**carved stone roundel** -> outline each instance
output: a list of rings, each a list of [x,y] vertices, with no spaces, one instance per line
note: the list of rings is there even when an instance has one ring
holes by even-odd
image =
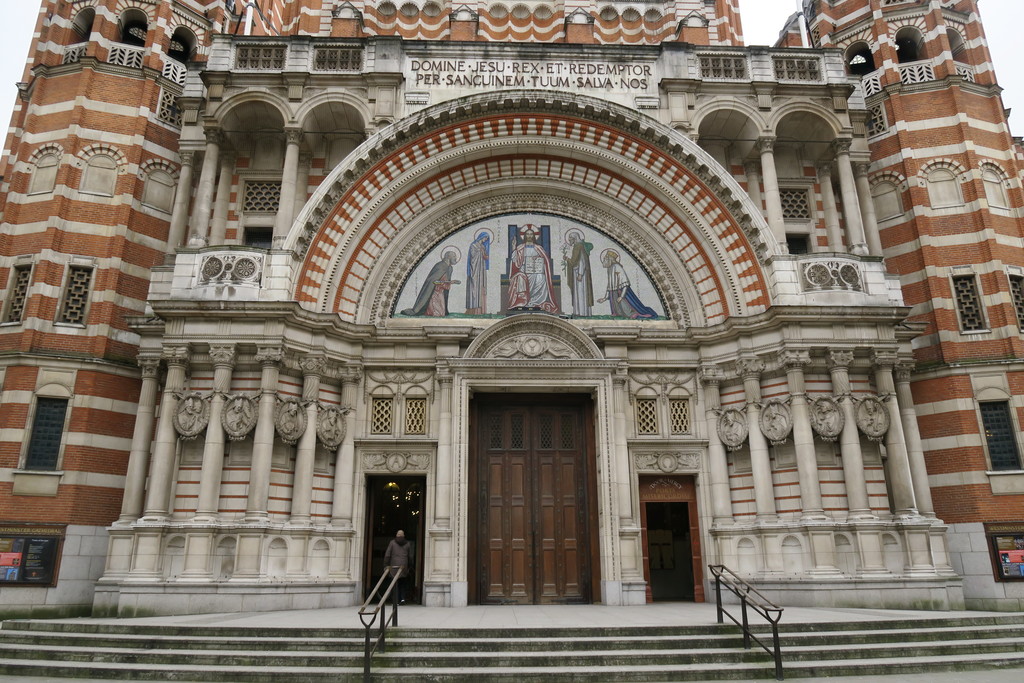
[[[778,400],[767,401],[762,409],[760,417],[760,425],[762,433],[768,438],[772,445],[778,446],[784,443],[792,430],[793,424],[791,409],[786,403]]]
[[[860,400],[856,410],[856,419],[858,428],[873,441],[881,441],[890,427],[890,419],[887,407],[878,397],[870,396]]]
[[[291,446],[297,443],[306,429],[308,419],[305,411],[300,403],[294,400],[279,400],[275,413],[275,426],[278,434],[283,441]]]
[[[339,448],[345,437],[346,429],[342,410],[334,407],[322,407],[319,411],[317,417],[317,435],[323,445],[330,450],[335,450]]]
[[[221,419],[222,426],[231,441],[238,441],[244,439],[256,425],[258,413],[255,397],[235,394],[227,397]]]
[[[191,440],[196,438],[206,427],[209,421],[209,403],[199,392],[189,392],[181,395],[174,416],[174,426],[177,432],[183,440]]]
[[[829,397],[822,397],[810,402],[810,419],[813,430],[825,441],[835,441],[841,433],[845,425],[845,417],[837,401]]]
[[[727,409],[722,412],[718,422],[718,434],[723,444],[730,450],[736,450],[740,448],[748,436],[748,428],[745,413],[737,409]]]

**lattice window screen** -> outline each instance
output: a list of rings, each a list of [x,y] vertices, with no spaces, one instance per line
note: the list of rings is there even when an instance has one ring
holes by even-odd
[[[807,190],[800,188],[794,189],[780,189],[780,195],[782,206],[784,219],[789,220],[810,220],[812,216]]]
[[[657,399],[636,399],[636,412],[637,434],[658,434]]]
[[[161,90],[157,111],[157,116],[158,120],[178,128],[182,127],[182,116],[176,101],[177,95],[169,90]]]
[[[979,405],[991,462],[993,470],[1015,470],[1020,468],[1021,464],[1015,436],[1015,432],[1008,402],[986,402]]]
[[[12,278],[7,310],[4,318],[4,322],[18,322],[22,320],[27,299],[31,278],[31,266],[15,266]]]
[[[669,404],[671,434],[689,434],[691,430],[690,421],[689,399],[670,399]]]
[[[983,305],[977,287],[977,283],[974,275],[953,276],[953,292],[956,305],[960,318],[962,331],[977,331],[987,329],[983,312]]]
[[[361,48],[314,47],[313,71],[359,71],[362,67],[362,57],[363,53]]]
[[[742,56],[718,55],[700,55],[701,77],[706,78],[747,79],[746,57]]]
[[[236,50],[236,69],[282,70],[285,62],[286,48],[282,45],[272,46],[254,45],[239,45]]]
[[[427,419],[426,418],[426,398],[406,398],[405,403],[405,432],[408,434],[426,434]]]
[[[280,204],[281,181],[246,181],[244,190],[242,210],[249,213],[276,213]]]
[[[778,80],[786,80],[817,81],[821,80],[821,69],[819,61],[813,58],[774,58],[775,75]]]
[[[1009,279],[1010,283],[1011,295],[1012,300],[1017,317],[1019,326],[1024,330],[1024,277],[1020,276],[1011,276]]]
[[[92,274],[92,267],[70,266],[69,275],[58,322],[74,324],[85,324]]]
[[[867,126],[869,137],[879,135],[888,131],[888,127],[884,105],[879,104],[874,106],[869,107],[869,118]]]
[[[391,434],[393,431],[393,399],[389,397],[385,398],[373,398],[371,403],[370,432],[373,434]]]

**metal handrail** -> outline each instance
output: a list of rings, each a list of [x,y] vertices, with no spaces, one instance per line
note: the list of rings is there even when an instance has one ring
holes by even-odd
[[[363,682],[369,683],[371,679],[371,665],[372,655],[379,649],[382,653],[386,651],[386,633],[389,626],[398,626],[398,612],[399,602],[395,588],[401,577],[401,567],[384,567],[383,573],[374,588],[360,608],[358,613],[360,620],[365,628]],[[373,602],[392,570],[396,570],[390,583],[374,606]],[[377,621],[379,615],[381,619],[378,633],[371,646],[371,629]],[[387,603],[390,597],[392,604],[392,614],[389,620],[387,614]]]
[[[751,639],[769,654],[774,656],[776,680],[784,680],[778,630],[778,624],[781,619],[783,608],[775,604],[724,565],[709,565],[709,569],[715,577],[715,589],[717,608],[717,623],[723,623],[723,616],[728,616],[733,623],[742,628],[744,648],[749,650]],[[751,632],[748,620],[748,606],[771,623],[773,644],[771,649]],[[723,606],[721,589],[723,585],[740,599],[742,609],[741,622],[725,610]]]

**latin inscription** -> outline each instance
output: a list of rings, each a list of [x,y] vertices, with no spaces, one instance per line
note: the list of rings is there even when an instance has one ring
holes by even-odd
[[[547,62],[520,60],[466,59],[410,59],[412,88],[435,88],[492,89],[496,88],[563,89],[611,91],[647,91],[654,82],[651,65],[638,63],[571,61]]]

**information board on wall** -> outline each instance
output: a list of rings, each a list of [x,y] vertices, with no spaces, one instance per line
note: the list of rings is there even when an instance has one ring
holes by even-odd
[[[27,525],[0,527],[0,585],[38,585],[50,586],[55,585],[60,554],[59,549],[64,537],[64,527]]]
[[[989,537],[991,545],[998,578],[1005,580],[1024,580],[1024,523],[995,523],[986,525],[986,532]]]

